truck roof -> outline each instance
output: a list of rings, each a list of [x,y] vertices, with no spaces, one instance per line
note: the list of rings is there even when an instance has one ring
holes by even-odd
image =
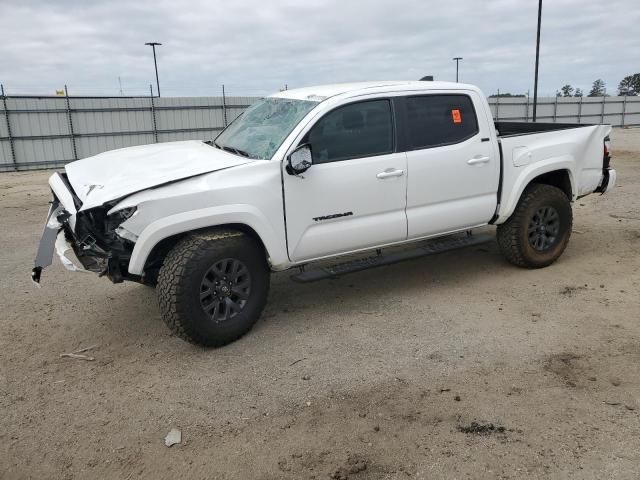
[[[400,91],[456,90],[461,89],[479,91],[477,87],[471,85],[451,82],[419,81],[371,81],[369,82],[361,82],[321,85],[281,91],[270,96],[284,98],[303,100],[322,101],[328,98],[339,95],[356,96],[369,93]]]

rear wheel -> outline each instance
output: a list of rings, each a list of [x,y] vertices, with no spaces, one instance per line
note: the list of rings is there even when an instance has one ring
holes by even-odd
[[[498,226],[497,233],[498,244],[502,253],[509,262],[522,267],[533,268],[539,268],[547,266],[556,261],[566,248],[570,237],[572,226],[572,211],[569,199],[563,191],[556,187],[543,184],[532,184],[526,188],[513,214],[505,223]]]
[[[185,237],[168,253],[159,272],[157,289],[161,313],[165,322],[176,335],[192,343],[207,346],[219,347],[238,339],[248,331],[258,319],[266,302],[270,279],[270,274],[263,249],[254,239],[238,231],[224,230],[213,230],[208,232],[196,233]]]

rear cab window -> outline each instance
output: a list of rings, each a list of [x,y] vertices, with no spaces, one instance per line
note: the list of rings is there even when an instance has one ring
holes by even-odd
[[[443,146],[463,142],[479,133],[478,121],[472,100],[467,94],[432,94],[426,95],[405,97],[407,148],[411,150]]]

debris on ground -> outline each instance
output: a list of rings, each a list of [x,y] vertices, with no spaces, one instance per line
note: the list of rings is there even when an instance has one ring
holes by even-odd
[[[166,436],[165,439],[165,444],[168,448],[176,444],[180,444],[181,442],[181,433],[180,429],[172,428]]]
[[[96,359],[93,357],[87,356],[87,355],[71,353],[64,353],[59,356],[63,358],[65,357],[68,358],[79,359],[89,361],[93,361]]]
[[[74,351],[70,353],[66,353],[60,354],[60,358],[68,358],[79,359],[87,361],[93,361],[96,359],[83,353],[98,347],[97,344]]]
[[[584,286],[565,286],[560,292],[561,295],[571,296],[575,293],[581,290],[584,290],[588,287]]]
[[[458,431],[467,434],[486,435],[490,435],[494,433],[504,433],[507,429],[503,426],[497,426],[492,423],[482,424],[474,421],[467,426],[458,425]]]

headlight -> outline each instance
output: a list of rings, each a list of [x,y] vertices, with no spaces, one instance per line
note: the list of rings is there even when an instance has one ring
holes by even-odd
[[[116,228],[115,233],[120,237],[133,243],[137,243],[138,236],[121,226],[120,226]]]
[[[130,207],[118,211],[108,216],[108,222],[107,229],[115,231],[115,234],[122,238],[135,243],[139,239],[137,235],[122,227],[122,223],[134,216],[137,211],[137,207]]]
[[[130,208],[125,208],[116,212],[109,216],[112,217],[116,217],[121,219],[120,223],[121,223],[132,217],[136,212],[137,211],[137,207],[128,207]]]

